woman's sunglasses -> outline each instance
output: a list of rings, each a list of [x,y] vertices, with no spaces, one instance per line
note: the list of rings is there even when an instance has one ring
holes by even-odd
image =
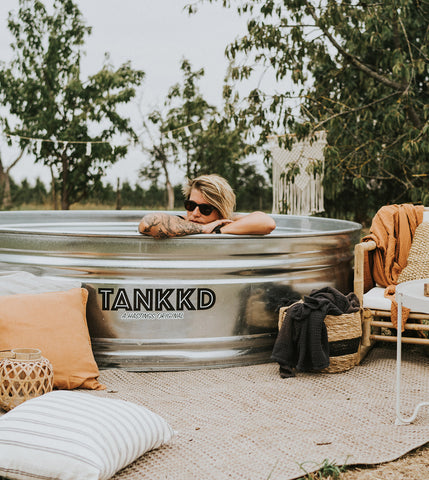
[[[196,207],[198,207],[201,214],[205,216],[209,216],[216,208],[213,206],[209,204],[199,204],[194,201],[192,201],[188,199],[189,200],[185,200],[184,205],[185,209],[190,212],[194,211]]]

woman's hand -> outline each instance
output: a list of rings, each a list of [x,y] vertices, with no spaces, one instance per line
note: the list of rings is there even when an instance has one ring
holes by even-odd
[[[233,222],[229,219],[220,219],[215,221],[214,221],[207,224],[200,224],[202,228],[202,233],[208,233],[206,234],[214,233],[213,231],[218,225],[223,226]]]

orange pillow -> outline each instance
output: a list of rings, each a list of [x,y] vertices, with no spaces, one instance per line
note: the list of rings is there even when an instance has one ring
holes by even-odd
[[[82,288],[74,288],[70,290],[37,294],[20,294],[4,296],[0,296],[0,350],[6,350],[16,348],[39,348],[44,356],[52,363],[54,372],[54,387],[60,389],[84,388],[97,390],[106,388],[97,381],[99,371],[93,355],[85,314],[88,295],[87,290]]]

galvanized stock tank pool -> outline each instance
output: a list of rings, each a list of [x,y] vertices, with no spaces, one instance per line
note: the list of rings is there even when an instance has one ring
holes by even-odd
[[[39,276],[80,280],[90,291],[87,316],[95,357],[100,368],[118,367],[136,371],[178,370],[251,364],[269,361],[277,330],[278,309],[319,288],[331,286],[347,294],[351,289],[353,246],[359,239],[361,225],[352,222],[314,217],[273,215],[278,227],[268,236],[196,235],[158,241],[138,234],[137,227],[144,211],[22,211],[18,212],[0,212],[0,271],[26,271]]]

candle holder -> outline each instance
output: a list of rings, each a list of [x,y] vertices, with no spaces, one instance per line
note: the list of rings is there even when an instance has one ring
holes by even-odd
[[[27,400],[49,392],[53,390],[53,368],[49,360],[42,356],[40,349],[26,348],[17,348],[12,350],[0,352],[0,407],[7,411],[12,409]]]

